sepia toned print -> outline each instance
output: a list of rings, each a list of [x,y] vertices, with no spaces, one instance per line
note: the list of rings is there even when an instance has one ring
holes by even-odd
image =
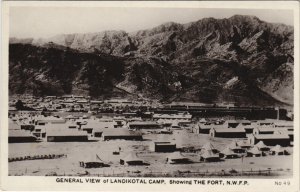
[[[298,37],[298,30],[294,24],[296,15],[293,9],[263,9],[184,7],[154,7],[148,6],[101,7],[65,6],[13,6],[9,8],[9,32],[7,37],[8,99],[6,146],[7,178],[48,178],[57,184],[84,183],[158,185],[202,185],[221,186],[232,185],[251,186],[251,179],[265,181],[285,179],[285,185],[296,185],[292,182],[298,175],[294,160],[298,158],[297,113],[295,107],[295,66],[299,56],[295,54],[295,41]],[[272,186],[284,184],[273,182]]]

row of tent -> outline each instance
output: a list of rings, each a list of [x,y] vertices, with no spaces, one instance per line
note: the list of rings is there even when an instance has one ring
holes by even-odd
[[[266,145],[261,141],[255,145],[254,146],[246,145],[240,145],[241,143],[234,141],[230,144],[227,147],[221,151],[218,150],[210,143],[205,144],[201,149],[200,160],[205,161],[219,161],[222,159],[227,159],[245,157],[257,157],[269,155],[289,155],[290,153],[288,150],[278,145],[271,147]]]
[[[209,142],[202,146],[200,156],[200,161],[208,162],[212,162],[221,161],[225,159],[229,159],[245,157],[256,157],[268,155],[288,155],[291,153],[287,149],[282,147],[278,145],[272,147],[265,145],[262,141],[253,146],[247,146],[242,142],[238,142],[234,141],[229,144],[226,148],[221,151],[217,149]],[[177,151],[170,154],[166,159],[166,163],[173,164],[183,164],[194,163],[191,159],[183,155],[178,151]],[[138,157],[136,153],[131,152],[126,156],[124,158],[120,158],[120,165],[149,165],[148,163],[144,162],[144,160]],[[81,161],[80,164],[81,167],[89,168],[96,167],[102,167],[107,166],[100,158],[97,154],[95,158],[93,157],[86,161]]]

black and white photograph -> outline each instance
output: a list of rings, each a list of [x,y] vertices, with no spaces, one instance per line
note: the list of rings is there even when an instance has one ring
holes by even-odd
[[[193,180],[181,181],[174,178],[262,179],[292,179],[295,175],[294,159],[298,152],[294,150],[294,130],[299,128],[294,124],[295,108],[295,65],[300,64],[295,62],[295,13],[293,9],[251,8],[154,7],[138,7],[122,6],[118,7],[66,6],[10,6],[8,17],[9,28],[8,39],[8,110],[5,115],[7,120],[7,160],[8,177],[44,176],[59,178],[63,181],[70,182],[67,178],[76,178],[72,182],[80,182],[82,178],[112,178],[111,183],[145,182],[157,184],[166,184],[161,178],[171,179],[169,184],[180,184]]]

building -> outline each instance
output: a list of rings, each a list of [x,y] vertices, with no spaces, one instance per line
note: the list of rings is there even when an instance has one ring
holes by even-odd
[[[258,157],[262,156],[262,153],[257,146],[254,146],[254,147],[247,151],[247,156],[250,157]]]
[[[33,131],[32,132],[33,135],[38,138],[45,138],[46,136],[46,130],[44,125],[36,125]]]
[[[127,140],[143,140],[142,134],[138,132],[127,130],[129,129],[123,128],[119,128],[117,129],[105,129],[102,134],[102,136],[104,141],[109,140],[114,140],[118,139]]]
[[[129,153],[128,155],[123,158],[120,159],[120,164],[123,165],[146,165],[142,159],[136,156],[138,155],[135,153]]]
[[[48,143],[49,142],[81,142],[88,141],[88,136],[86,132],[82,131],[75,130],[69,129],[65,129],[67,130],[59,130],[51,131],[47,131],[46,135]]]
[[[289,130],[289,128],[279,128],[281,129],[276,129],[274,132],[274,134],[284,134],[289,136],[290,137],[290,141],[292,141],[293,143],[294,139],[294,131]]]
[[[219,157],[225,159],[233,159],[241,157],[233,151],[233,150],[228,147],[227,147],[219,153]]]
[[[200,124],[196,125],[198,129],[195,130],[198,130],[197,133],[202,134],[209,134],[210,130],[213,126],[213,125],[209,123],[204,123],[206,124]]]
[[[152,151],[157,152],[174,152],[176,149],[176,144],[169,142],[154,142],[152,146]]]
[[[294,124],[294,122],[292,121],[275,121],[274,123],[274,127],[277,128],[289,128],[287,129],[293,130]]]
[[[233,151],[233,152],[238,154],[240,153],[244,153],[247,151],[245,149],[239,146],[237,141],[232,141],[227,147]]]
[[[229,128],[237,128],[238,125],[240,125],[244,126],[251,125],[251,121],[247,120],[228,120],[224,122],[224,125]]]
[[[249,125],[246,125],[240,124],[235,128],[241,129],[245,129],[247,135],[248,134],[253,134],[253,130],[258,127],[257,123],[253,122]]]
[[[37,116],[39,117],[35,118],[35,125],[43,125],[51,123],[52,124],[63,124],[67,121],[65,119],[57,117],[51,116],[43,117],[45,116]]]
[[[221,160],[218,154],[217,154],[210,150],[205,150],[200,156],[200,161],[209,162],[217,162]]]
[[[265,145],[270,146],[280,145],[283,146],[289,146],[291,141],[289,136],[286,134],[260,134],[256,135],[252,134],[253,135],[248,136],[249,142],[253,145],[254,145],[260,142],[261,140]]]
[[[36,142],[37,140],[37,138],[29,132],[24,130],[9,130],[8,133],[8,143],[19,143]]]
[[[244,138],[246,137],[246,133],[245,129],[229,128],[211,128],[209,133],[211,137],[215,137],[228,138]]]
[[[9,130],[21,130],[21,128],[18,124],[13,122],[14,121],[9,121],[9,128],[8,126]]]
[[[212,144],[212,143],[209,142],[207,143],[201,147],[201,151],[212,151],[214,153],[218,153],[219,151],[219,150],[215,148]]]
[[[176,114],[153,114],[153,119],[154,121],[163,120],[177,121],[179,123],[191,123],[192,117],[193,116],[188,113],[180,113]]]
[[[179,152],[175,152],[171,154],[171,156],[170,154],[166,160],[168,163],[173,164],[186,164],[191,163],[191,160],[188,158],[184,156]]]
[[[156,122],[152,121],[137,121],[133,122],[129,122],[128,125],[129,129],[138,129],[136,130],[141,129],[158,129],[162,128],[160,124]]]
[[[83,160],[79,162],[80,166],[80,167],[87,168],[97,168],[104,167],[105,165],[104,163],[96,153],[95,155],[93,155],[89,157],[90,156],[84,156],[86,155],[82,156],[85,158]]]
[[[241,140],[237,141],[237,145],[243,149],[248,149],[252,147],[254,145],[251,145],[248,139],[244,140]]]
[[[273,155],[289,155],[289,153],[283,148],[279,145],[278,145],[274,146],[274,147],[270,149],[270,154]]]
[[[88,134],[97,135],[97,137],[99,137],[105,128],[106,129],[113,129],[114,127],[114,122],[102,122],[95,120],[88,120],[86,124],[82,125],[81,126],[81,130],[86,131]]]
[[[263,127],[258,127],[253,129],[253,134],[273,134],[275,129],[273,127],[269,126],[261,126]]]
[[[258,143],[253,146],[257,147],[260,151],[265,152],[266,152],[270,150],[270,147],[266,145],[265,145],[263,141],[259,141]]]

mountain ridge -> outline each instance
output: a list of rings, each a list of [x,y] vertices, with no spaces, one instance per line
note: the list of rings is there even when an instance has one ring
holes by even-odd
[[[293,32],[293,27],[280,24],[267,23],[256,17],[236,15],[227,19],[221,19],[207,18],[185,24],[171,22],[146,30],[141,30],[134,33],[128,33],[124,31],[109,31],[97,33],[60,35],[48,40],[24,40],[10,39],[10,52],[27,51],[20,44],[26,44],[41,49],[63,49],[62,55],[71,50],[79,54],[90,54],[96,56],[106,55],[123,62],[123,79],[112,83],[112,87],[118,87],[151,98],[162,100],[187,100],[211,102],[229,101],[229,102],[257,104],[283,102],[289,104],[293,103]],[[257,101],[262,92],[268,94],[261,102]],[[17,62],[25,62],[10,57],[10,61]],[[100,92],[94,96],[101,96]],[[29,58],[23,58],[26,62]],[[17,92],[14,88],[12,93]],[[159,76],[164,74],[165,78]],[[161,86],[156,88],[155,84]],[[261,93],[250,93],[256,91]]]

